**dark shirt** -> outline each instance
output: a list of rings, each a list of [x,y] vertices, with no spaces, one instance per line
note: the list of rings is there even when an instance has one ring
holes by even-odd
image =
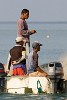
[[[39,67],[38,66],[38,54],[35,52],[33,52],[33,63],[35,68]]]
[[[30,52],[30,54],[28,56],[28,66],[27,70],[28,74],[33,72],[37,71],[38,63],[38,54],[37,53],[33,51],[34,52]]]

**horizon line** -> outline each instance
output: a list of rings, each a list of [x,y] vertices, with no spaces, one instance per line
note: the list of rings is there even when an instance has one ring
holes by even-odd
[[[26,21],[29,23],[67,23],[67,21]],[[7,23],[11,22],[12,23],[16,23],[18,21],[0,21],[0,23],[5,23],[3,22]]]

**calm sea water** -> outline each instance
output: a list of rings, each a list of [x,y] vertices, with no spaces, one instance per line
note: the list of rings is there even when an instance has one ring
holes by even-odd
[[[39,64],[41,64],[54,61],[59,61],[62,57],[67,55],[67,22],[43,22],[44,23],[40,22],[33,22],[29,23],[28,21],[29,29],[36,29],[37,31],[38,32],[30,37],[31,43],[32,45],[32,42],[37,41],[41,42],[44,45],[41,47],[41,51],[39,53]],[[15,44],[15,39],[17,35],[17,27],[16,22],[0,22],[0,61],[6,64],[8,53],[11,47],[13,47]],[[31,50],[33,49],[31,48],[30,48]]]
[[[37,41],[41,42],[44,45],[41,47],[41,51],[39,53],[39,65],[49,62],[56,61],[60,61],[60,59],[67,56],[67,22],[28,22],[29,28],[29,29],[33,29],[37,30],[37,33],[31,36],[30,39],[32,45],[32,42]],[[14,46],[15,44],[15,39],[17,35],[17,26],[16,22],[0,22],[0,62],[4,63],[5,64],[6,64],[8,55],[10,48]],[[33,99],[38,100],[57,100],[55,99],[60,100],[67,100],[66,98],[67,98],[66,94],[50,95],[51,96],[47,95],[18,95],[4,94],[0,94],[0,96],[1,100],[6,100],[10,99],[11,100],[15,100],[13,99],[18,100],[18,99],[20,100],[24,99],[25,100],[35,100]],[[32,50],[31,46],[30,49],[31,50]]]

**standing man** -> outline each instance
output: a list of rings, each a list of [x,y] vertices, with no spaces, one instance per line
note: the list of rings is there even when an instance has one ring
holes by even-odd
[[[22,37],[17,37],[15,41],[16,41],[16,45],[12,48],[10,50],[7,63],[7,71],[9,71],[12,64],[13,66],[13,73],[14,77],[16,75],[25,75],[26,73],[26,51],[24,47],[23,46],[23,42],[24,44],[23,39]],[[20,58],[21,58],[21,59],[20,60]]]
[[[36,30],[29,30],[28,27],[26,20],[27,19],[29,18],[29,10],[28,9],[24,9],[21,11],[21,15],[17,22],[18,32],[17,31],[17,36],[19,36],[23,37],[26,42],[30,42],[30,38],[29,40],[30,36],[31,35],[33,34],[36,33]]]
[[[38,65],[38,51],[40,51],[40,46],[42,46],[42,44],[40,44],[40,43],[35,41],[32,45],[33,49],[32,53],[31,51],[30,54],[28,56],[28,62],[27,73],[31,76],[42,76],[40,77],[44,76],[47,76],[47,73],[42,70]]]

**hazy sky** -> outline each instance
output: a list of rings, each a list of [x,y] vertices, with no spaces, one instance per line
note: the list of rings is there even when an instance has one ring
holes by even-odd
[[[30,17],[29,17],[28,21],[67,21],[67,0],[0,0],[0,21],[17,21],[18,17],[19,18],[21,10],[25,8],[29,9],[30,13]]]

